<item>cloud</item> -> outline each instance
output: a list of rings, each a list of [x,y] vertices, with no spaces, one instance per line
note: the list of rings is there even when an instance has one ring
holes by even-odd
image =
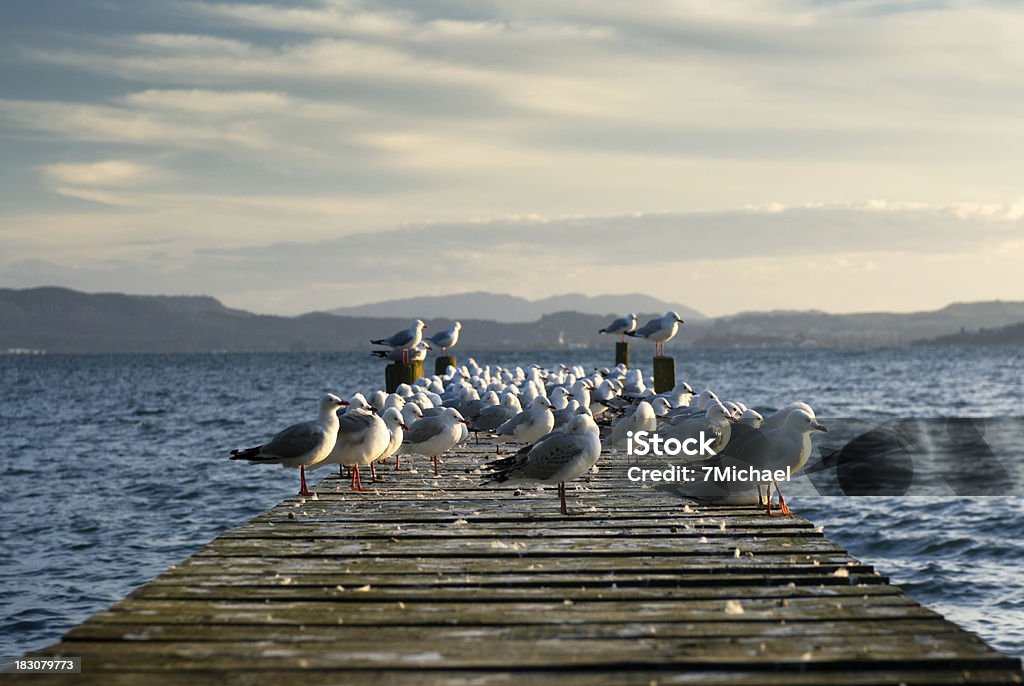
[[[1024,287],[1005,288],[1019,264],[1021,223],[977,217],[961,218],[951,208],[914,207],[877,202],[869,204],[786,208],[753,211],[556,218],[515,218],[482,222],[421,224],[324,240],[182,250],[180,243],[141,244],[86,260],[80,247],[63,260],[14,259],[0,266],[0,282],[23,286],[54,282],[91,290],[212,293],[234,306],[289,314],[412,295],[488,290],[538,297],[557,291],[612,292],[640,290],[676,299],[713,314],[785,306],[831,310],[898,309],[938,306],[959,298],[1024,298]]]
[[[135,184],[153,177],[153,171],[149,166],[131,160],[111,159],[88,163],[56,163],[45,165],[42,169],[46,176],[57,183],[92,186],[122,186]]]

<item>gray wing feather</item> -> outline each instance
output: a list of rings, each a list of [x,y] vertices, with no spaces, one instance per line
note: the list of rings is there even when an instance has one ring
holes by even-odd
[[[656,319],[648,322],[642,327],[633,332],[631,335],[635,337],[647,337],[654,333],[660,329],[660,320]]]
[[[548,439],[536,444],[527,457],[527,461],[522,470],[523,476],[539,480],[551,478],[583,452],[583,447],[568,434],[552,434]]]
[[[430,418],[430,421],[418,420],[410,427],[410,431],[404,435],[404,443],[415,444],[423,443],[431,439],[441,433],[445,428],[444,423]]]
[[[609,326],[605,328],[605,331],[609,333],[616,333],[627,328],[629,324],[629,320],[625,317],[621,317],[613,321]]]
[[[514,435],[515,430],[529,421],[529,416],[528,411],[523,411],[518,414],[501,425],[496,429],[496,433],[500,435]]]
[[[515,410],[500,406],[492,406],[483,409],[479,416],[472,421],[472,428],[479,430],[485,430],[490,431],[495,429],[512,419],[518,414]]]
[[[274,456],[283,459],[291,459],[299,457],[315,449],[325,438],[325,433],[320,425],[315,422],[305,422],[290,426],[276,435],[268,443],[263,445],[260,454],[264,456]]]
[[[408,330],[403,330],[384,340],[386,344],[393,347],[398,347],[407,345],[415,338],[414,334]]]

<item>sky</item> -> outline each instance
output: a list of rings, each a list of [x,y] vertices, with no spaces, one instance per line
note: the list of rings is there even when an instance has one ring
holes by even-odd
[[[953,301],[1024,300],[1024,7],[1010,0],[645,0],[299,0],[288,2],[205,0],[4,0],[0,10],[0,287],[59,285],[87,291],[214,295],[230,306],[285,315],[403,297],[483,290],[537,298],[553,294],[643,292],[714,315],[762,309],[817,309],[835,312],[932,310]]]

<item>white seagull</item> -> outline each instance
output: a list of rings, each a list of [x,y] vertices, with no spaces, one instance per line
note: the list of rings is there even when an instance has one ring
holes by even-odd
[[[400,452],[430,456],[433,463],[435,476],[439,476],[438,463],[438,456],[443,454],[459,443],[463,439],[462,426],[467,423],[463,416],[455,408],[442,408],[437,416],[427,416],[414,422],[405,436]]]
[[[237,449],[230,451],[231,459],[246,459],[251,464],[280,464],[284,467],[300,468],[300,496],[310,496],[305,479],[305,467],[314,465],[327,458],[334,448],[337,439],[339,422],[337,410],[349,403],[332,394],[326,394],[319,402],[318,419],[294,424],[281,431],[265,444],[247,449]]]
[[[338,438],[331,453],[324,459],[312,467],[317,468],[325,464],[338,464],[342,467],[347,466],[352,468],[352,475],[349,490],[354,491],[366,491],[361,482],[359,467],[370,465],[384,453],[391,440],[391,434],[383,420],[370,409],[359,407],[350,409],[339,417]]]
[[[651,320],[637,330],[625,334],[629,336],[645,338],[655,343],[655,356],[664,356],[664,344],[676,335],[679,325],[684,322],[675,311],[669,311],[664,316]]]
[[[576,414],[564,430],[547,434],[534,444],[523,448],[514,455],[488,463],[486,467],[494,474],[482,484],[536,482],[548,484],[557,484],[562,515],[568,515],[565,492],[565,483],[589,471],[596,463],[600,455],[601,447],[598,428],[590,414]]]
[[[630,313],[625,316],[616,319],[610,324],[598,331],[602,334],[619,334],[621,342],[625,340],[624,336],[636,330],[637,326],[637,317],[635,313]]]
[[[419,345],[423,337],[423,330],[427,326],[421,319],[416,319],[411,323],[410,327],[394,334],[387,338],[381,339],[371,339],[371,343],[377,345],[382,345],[403,351],[402,362],[409,362],[409,351]]]
[[[436,346],[440,347],[445,355],[449,349],[455,347],[459,339],[459,336],[462,326],[461,322],[455,321],[450,327],[431,336],[428,340]]]
[[[384,452],[378,459],[382,461],[394,454],[398,451],[402,444],[404,439],[404,434],[409,428],[405,422],[401,413],[397,407],[389,407],[383,412],[382,419],[390,432],[390,440],[388,445]],[[394,471],[407,471],[400,468],[398,461],[397,455]]]
[[[617,450],[626,446],[630,433],[640,431],[653,432],[657,431],[657,417],[652,404],[646,401],[641,401],[637,406],[633,414],[624,416],[614,423],[611,434],[603,441],[603,448]]]
[[[531,403],[528,409],[518,414],[501,425],[496,429],[493,437],[500,442],[511,441],[515,442],[532,443],[553,430],[554,426],[554,417],[552,411],[552,402],[542,396],[537,396]]]

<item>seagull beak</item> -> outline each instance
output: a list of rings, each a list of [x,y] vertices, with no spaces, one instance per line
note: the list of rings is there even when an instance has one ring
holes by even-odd
[[[467,426],[470,424],[469,420],[463,419],[459,419],[461,420],[457,420],[460,422],[467,425]]]
[[[404,431],[408,431],[410,426],[406,425],[404,422],[400,424],[400,426]]]
[[[828,432],[828,429],[823,425],[819,423],[815,423],[813,426],[813,429],[822,432]]]
[[[675,320],[679,323],[685,323],[683,319],[679,318],[678,318]]]
[[[339,406],[349,406],[350,404],[349,402],[344,400],[341,400],[338,402]]]

